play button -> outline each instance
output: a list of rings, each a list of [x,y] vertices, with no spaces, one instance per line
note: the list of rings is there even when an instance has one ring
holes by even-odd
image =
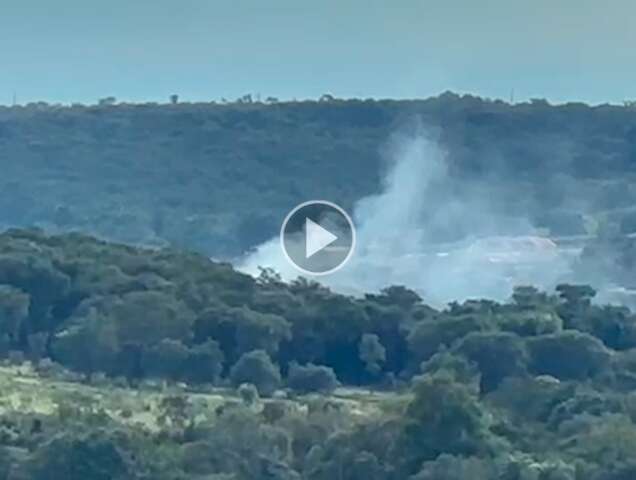
[[[306,218],[305,225],[306,258],[309,258],[329,245],[338,239],[338,237],[316,223],[309,218]]]
[[[344,210],[331,202],[317,200],[300,204],[291,211],[284,220],[280,234],[281,246],[286,257],[294,267],[304,273],[312,275],[324,275],[335,271],[344,265],[351,256],[355,245],[355,232],[352,220]]]

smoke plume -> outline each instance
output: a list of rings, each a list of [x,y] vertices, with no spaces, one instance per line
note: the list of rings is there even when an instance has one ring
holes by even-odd
[[[539,237],[528,218],[511,217],[501,214],[500,199],[491,198],[486,181],[469,181],[452,178],[446,154],[432,135],[420,129],[417,134],[393,136],[386,149],[388,166],[380,194],[361,199],[355,206],[353,216],[357,229],[357,249],[348,264],[334,274],[317,279],[336,290],[354,294],[373,291],[392,285],[404,285],[419,292],[428,303],[440,305],[449,301],[479,297],[501,300],[508,298],[515,284],[530,284],[549,289],[568,272],[568,261],[560,255],[555,245],[547,239]],[[260,246],[239,264],[239,269],[251,274],[259,274],[259,266],[272,268],[288,281],[299,275],[281,253],[279,238],[274,238]]]

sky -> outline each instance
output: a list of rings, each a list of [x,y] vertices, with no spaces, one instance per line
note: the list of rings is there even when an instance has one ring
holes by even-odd
[[[111,95],[122,101],[166,101],[173,92],[184,101],[231,100],[246,94],[285,99],[317,98],[326,92],[342,98],[424,98],[448,90],[516,101],[542,97],[554,102],[620,103],[636,99],[636,3],[632,0],[315,0],[3,0],[0,9],[0,104],[46,101],[53,103],[92,103]]]

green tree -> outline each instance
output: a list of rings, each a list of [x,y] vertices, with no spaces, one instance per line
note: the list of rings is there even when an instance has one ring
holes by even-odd
[[[428,319],[418,322],[408,336],[408,344],[411,355],[411,360],[418,365],[432,357],[442,346],[448,347],[470,333],[489,329],[489,318],[483,315],[477,314],[458,312],[458,315],[442,315],[438,318]]]
[[[527,359],[527,353],[523,340],[516,334],[504,332],[475,332],[468,335],[461,340],[454,350],[476,364],[481,372],[481,389],[483,393],[487,393],[497,388],[503,379],[510,376],[522,376],[526,373]]]
[[[277,353],[280,343],[291,338],[290,323],[279,315],[256,312],[246,307],[228,307],[223,305],[219,305],[207,309],[197,319],[194,326],[195,337],[199,342],[210,338],[216,340],[220,345],[228,359],[235,360],[244,353],[254,350],[265,350],[268,354],[273,355]]]
[[[216,383],[220,377],[223,370],[224,355],[220,348],[218,343],[213,340],[208,340],[202,344],[196,345],[190,348],[184,366],[184,374],[185,378],[193,382],[205,382]]]
[[[88,373],[99,371],[109,372],[113,371],[116,359],[120,349],[115,326],[104,319],[94,310],[90,310],[84,317],[76,318],[74,322],[57,332],[51,339],[51,349],[52,359],[63,365],[81,372]]]
[[[271,360],[268,354],[263,350],[256,350],[243,354],[230,371],[230,379],[235,387],[245,383],[250,383],[255,385],[261,395],[268,396],[272,394],[279,386],[281,382],[281,377],[279,369]]]
[[[125,294],[120,297],[105,299],[99,306],[105,314],[115,322],[120,340],[143,345],[153,344],[167,338],[177,340],[186,340],[191,337],[194,320],[194,316],[190,309],[181,301],[162,292],[156,291],[140,291]]]
[[[152,377],[176,380],[185,375],[185,363],[188,358],[189,354],[188,348],[179,341],[170,339],[164,339],[157,343],[147,348],[142,352],[141,367],[145,375]]]
[[[500,478],[494,462],[488,460],[475,457],[460,457],[446,454],[442,454],[435,460],[424,462],[419,472],[410,478],[410,480],[467,480],[471,479],[488,480],[499,480]]]
[[[381,372],[382,367],[386,360],[386,350],[380,341],[378,335],[366,333],[362,335],[359,343],[358,348],[360,358],[364,363],[367,371],[373,375],[377,375]]]
[[[7,285],[0,285],[0,334],[7,335],[15,341],[19,340],[19,336],[20,328],[28,317],[30,304],[30,296],[21,290]]]
[[[70,480],[128,480],[134,473],[133,467],[128,461],[114,442],[103,432],[95,432],[88,435],[74,436],[70,434],[62,434],[55,437],[37,449],[27,463],[28,478],[35,480],[48,480],[52,478]]]
[[[574,331],[565,331],[559,333],[529,338],[527,344],[530,355],[530,368],[534,373],[551,375],[560,379],[575,379],[582,380],[596,375],[609,365],[612,354],[605,348],[601,341],[587,334]]]
[[[571,329],[580,327],[579,323],[584,320],[591,306],[592,299],[596,296],[596,290],[587,285],[579,285],[561,284],[556,287],[556,291],[558,292],[562,302],[558,309],[559,316],[563,319],[565,328]]]
[[[292,389],[301,393],[318,392],[325,394],[331,393],[334,389],[338,387],[339,383],[333,370],[328,367],[309,364],[302,366],[292,361],[289,367],[287,385]]]
[[[452,378],[457,382],[469,386],[477,391],[481,382],[481,374],[476,364],[470,361],[464,356],[444,349],[434,355],[420,366],[421,373],[428,376],[442,375]]]
[[[404,424],[395,454],[397,458],[402,458],[403,469],[411,473],[422,461],[433,460],[443,453],[454,455],[474,455],[489,448],[488,416],[479,402],[475,392],[465,385],[455,382],[452,378],[442,375],[417,377],[413,386],[413,400],[409,403],[403,420]]]

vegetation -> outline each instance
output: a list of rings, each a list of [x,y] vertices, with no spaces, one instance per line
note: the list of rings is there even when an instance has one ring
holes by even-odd
[[[233,104],[117,104],[115,99],[106,99],[98,105],[65,107],[41,104],[0,108],[0,158],[6,159],[0,183],[0,221],[8,226],[39,226],[54,231],[77,230],[124,242],[182,247],[220,258],[233,257],[274,236],[282,218],[293,206],[310,198],[328,198],[350,209],[359,198],[379,191],[387,140],[393,132],[411,128],[414,118],[437,135],[446,152],[457,191],[468,190],[477,179],[487,183],[487,197],[498,199],[493,208],[503,215],[528,218],[537,226],[548,228],[555,235],[573,235],[596,229],[585,216],[592,215],[598,225],[610,225],[622,232],[634,232],[636,189],[636,110],[632,105],[591,107],[575,103],[553,106],[542,100],[513,105],[502,102],[448,93],[435,98],[413,101],[338,100],[326,95],[320,102],[259,103],[248,98]],[[467,233],[461,232],[438,233],[449,238]],[[473,234],[484,225],[469,225]]]
[[[343,101],[326,95],[318,102],[255,102],[248,96],[233,104],[187,104],[174,95],[168,105],[129,105],[107,97],[97,105],[0,107],[0,157],[7,159],[0,182],[0,228],[38,225],[48,232],[89,232],[104,240],[73,233],[51,235],[37,229],[11,229],[0,235],[0,480],[360,480],[628,480],[636,477],[636,316],[628,308],[594,303],[596,291],[587,285],[559,285],[553,293],[519,285],[507,303],[472,300],[437,309],[408,288],[396,285],[358,298],[342,295],[302,278],[288,284],[266,269],[257,280],[234,270],[229,264],[209,260],[235,257],[272,236],[288,208],[308,198],[329,198],[349,209],[363,196],[379,191],[386,141],[395,130],[410,130],[415,122],[437,135],[448,156],[449,173],[458,192],[485,185],[500,217],[523,217],[557,237],[595,233],[575,266],[577,278],[631,286],[636,272],[636,205],[636,109],[632,106],[551,105],[539,100],[515,105],[449,93],[423,101]],[[453,241],[469,232],[456,230],[434,232],[432,240]],[[487,225],[466,225],[476,234]]]
[[[287,285],[267,270],[257,280],[198,254],[113,244],[76,234],[49,236],[37,230],[12,230],[0,235],[0,316],[4,363],[0,370],[0,479],[148,479],[158,480],[347,479],[624,480],[636,475],[636,402],[636,317],[628,309],[594,304],[594,289],[579,285],[560,285],[554,293],[519,286],[508,304],[476,299],[439,310],[431,307],[413,291],[397,286],[359,298],[340,295],[302,278]]]

